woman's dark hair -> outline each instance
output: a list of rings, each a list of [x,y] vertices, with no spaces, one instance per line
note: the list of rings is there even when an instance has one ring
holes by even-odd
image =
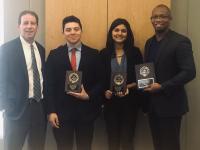
[[[134,46],[134,38],[133,33],[131,29],[130,25],[127,20],[126,20],[122,18],[118,18],[114,20],[111,25],[107,35],[106,48],[112,51],[114,51],[115,47],[114,46],[114,41],[112,37],[112,32],[115,27],[122,24],[126,27],[127,31],[127,37],[125,41],[124,42],[124,47],[123,47],[125,51],[129,49]]]

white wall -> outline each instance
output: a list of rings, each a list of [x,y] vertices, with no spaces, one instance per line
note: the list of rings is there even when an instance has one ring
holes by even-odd
[[[200,59],[200,18],[200,11],[199,7],[200,5],[200,1],[198,0],[188,0],[188,35],[191,39],[193,44],[193,48],[196,65],[197,73],[196,79],[190,84],[188,86],[188,93],[190,100],[190,112],[187,117],[187,150],[199,150],[200,148],[200,101],[199,102],[200,96],[199,88],[200,84],[200,63],[199,65]]]
[[[199,68],[200,54],[199,48],[200,50],[200,41],[199,43],[200,37],[200,11],[199,7],[200,5],[200,1],[198,0],[173,0],[172,3],[172,11],[174,20],[173,21],[172,25],[175,30],[181,33],[186,35],[191,39],[193,46],[193,52],[195,60],[196,68],[197,72],[196,79],[191,82],[186,86],[189,100],[190,109],[189,113],[185,116],[185,118],[182,130],[182,143],[184,143],[184,145],[183,149],[186,150],[199,150],[200,148],[200,141],[199,143],[200,135],[200,116],[199,118],[200,110],[200,100],[199,102],[200,94],[199,90],[200,80],[200,72]]]
[[[18,16],[20,12],[26,9],[29,9],[34,11],[38,14],[39,18],[39,30],[37,35],[36,38],[43,46],[44,44],[44,0],[4,0],[4,13],[5,17],[4,22],[4,27],[5,31],[4,36],[5,42],[10,40],[18,36],[18,28],[17,30],[18,22]]]

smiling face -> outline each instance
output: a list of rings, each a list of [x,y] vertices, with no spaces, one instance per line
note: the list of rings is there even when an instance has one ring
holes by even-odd
[[[36,16],[34,16],[30,14],[26,14],[22,16],[21,17],[21,21],[19,25],[18,26],[18,27],[20,34],[25,40],[26,41],[30,43],[32,43],[34,40],[35,36],[37,32],[38,26],[37,21],[35,17]]]
[[[75,22],[70,22],[65,24],[63,33],[67,42],[68,43],[72,45],[74,45],[80,42],[81,40],[81,36],[82,32],[81,28],[79,24]]]
[[[124,24],[121,24],[117,26],[112,30],[112,37],[115,43],[121,44],[124,43],[125,39],[126,41],[127,35],[127,29]]]
[[[160,33],[164,32],[169,29],[171,18],[170,11],[165,7],[157,7],[153,9],[152,14],[151,21],[156,33]]]

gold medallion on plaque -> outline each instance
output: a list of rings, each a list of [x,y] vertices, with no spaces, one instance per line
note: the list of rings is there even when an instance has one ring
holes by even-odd
[[[81,90],[81,86],[82,80],[81,82],[82,78],[82,72],[80,71],[67,71],[66,74],[65,90],[67,92],[71,92],[69,91],[76,92],[80,92]]]
[[[118,74],[114,76],[114,83],[119,86],[123,84],[124,83],[124,79],[123,75],[119,74]]]
[[[71,73],[69,76],[69,80],[72,84],[77,82],[79,79],[79,75],[75,72]]]
[[[126,73],[124,72],[114,72],[112,73],[111,84],[111,89],[114,93],[117,92],[124,92],[126,89]]]

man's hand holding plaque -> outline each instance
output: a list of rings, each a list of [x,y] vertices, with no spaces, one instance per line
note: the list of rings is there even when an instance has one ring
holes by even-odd
[[[152,93],[159,91],[161,88],[162,87],[161,84],[157,83],[154,83],[152,84],[146,88],[145,87],[144,91]]]
[[[67,71],[66,74],[65,90],[66,93],[77,98],[81,100],[89,100],[89,96],[86,92],[83,85],[82,84],[82,72],[80,71]]]
[[[135,66],[136,75],[136,79],[137,83],[139,89],[146,89],[148,88],[156,82],[155,77],[154,64],[152,63],[143,63],[145,64],[140,64]]]
[[[77,99],[84,100],[85,101],[86,99],[86,101],[89,100],[89,96],[85,90],[83,85],[81,85],[81,92],[80,93],[74,92],[67,92],[67,94],[68,94],[77,98]]]

